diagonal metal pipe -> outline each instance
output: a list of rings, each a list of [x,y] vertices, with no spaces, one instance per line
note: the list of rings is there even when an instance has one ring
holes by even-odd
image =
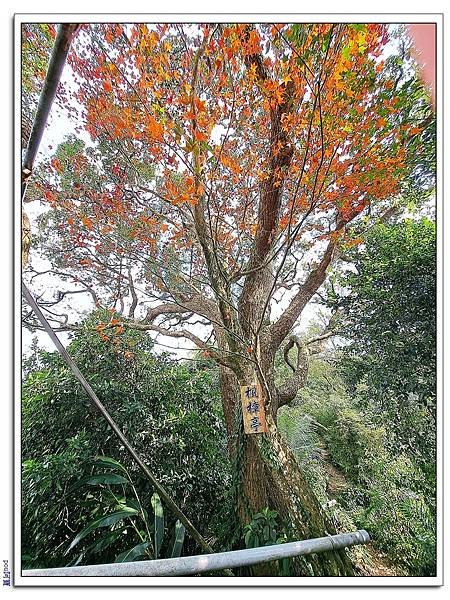
[[[41,93],[28,144],[22,167],[22,200],[23,200],[26,188],[27,181],[32,172],[35,158],[37,154],[51,108],[53,103],[73,37],[78,30],[79,26],[78,24],[67,23],[60,25],[52,52],[45,80],[43,89]]]
[[[318,538],[250,549],[176,558],[134,562],[93,565],[46,569],[23,570],[22,575],[29,577],[82,577],[93,576],[138,577],[191,576],[211,571],[227,569],[269,562],[276,560],[324,552],[367,543],[371,540],[366,530],[358,531]]]

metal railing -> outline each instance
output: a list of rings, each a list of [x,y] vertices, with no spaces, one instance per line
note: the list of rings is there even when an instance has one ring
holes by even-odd
[[[211,571],[227,569],[269,562],[280,559],[330,551],[370,542],[370,536],[364,529],[353,532],[324,537],[250,549],[176,558],[145,561],[105,564],[45,569],[23,570],[22,576],[55,577],[76,577],[93,576],[136,577],[190,576]]]

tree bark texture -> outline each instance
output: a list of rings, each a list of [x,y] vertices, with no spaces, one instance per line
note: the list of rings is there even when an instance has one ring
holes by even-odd
[[[252,516],[266,507],[277,512],[281,521],[288,525],[288,534],[297,540],[313,538],[336,533],[334,526],[327,518],[311,488],[302,473],[293,453],[282,438],[276,427],[276,421],[269,406],[266,416],[269,428],[268,433],[249,435],[243,433],[241,408],[239,398],[239,380],[224,367],[221,372],[222,395],[231,457],[235,468],[236,482],[236,505],[238,517],[242,527],[252,521]],[[344,549],[321,554],[298,558],[293,561],[293,575],[298,576],[353,576],[353,567]],[[253,571],[255,575],[273,575],[273,565],[263,565]]]

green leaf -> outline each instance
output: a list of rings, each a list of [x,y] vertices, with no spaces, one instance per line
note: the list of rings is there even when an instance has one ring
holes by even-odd
[[[155,528],[154,538],[155,558],[159,558],[158,557],[161,547],[164,534],[164,519],[163,508],[158,494],[154,493],[151,499],[151,503],[153,508],[154,514],[154,530]]]
[[[343,48],[342,53],[342,55],[345,60],[348,60],[350,57],[350,47],[351,46],[347,45]]]
[[[87,548],[88,551],[94,554],[98,553],[103,551],[116,541],[123,533],[125,526],[121,527],[121,528],[106,532],[100,539]]]
[[[119,462],[109,457],[103,456],[98,456],[95,461],[95,464],[99,466],[112,468],[114,467],[118,468],[123,471],[126,472],[126,470],[124,466]]]
[[[127,562],[131,562],[144,555],[145,555],[146,551],[150,544],[150,542],[145,542],[137,545],[121,553],[115,558],[114,562],[116,563]]]
[[[122,476],[112,473],[107,473],[103,474],[100,474],[89,477],[84,481],[89,485],[108,484],[110,485],[123,484],[127,484],[130,482]]]
[[[185,534],[185,528],[183,524],[177,519],[175,526],[175,538],[171,554],[171,558],[179,557],[183,546]]]
[[[364,31],[366,27],[366,25],[364,24],[349,24],[349,28],[354,30],[358,32]]]
[[[66,565],[65,566],[69,567],[76,566],[79,564],[84,557],[85,553],[83,552],[82,552],[77,556],[76,556]]]
[[[96,529],[113,525],[122,520],[138,513],[137,510],[127,507],[122,507],[122,510],[101,517],[93,521],[80,532],[76,536],[65,553],[65,555],[83,539],[90,533]]]

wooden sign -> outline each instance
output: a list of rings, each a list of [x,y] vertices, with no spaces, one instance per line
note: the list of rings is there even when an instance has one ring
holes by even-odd
[[[260,385],[258,384],[249,384],[241,387],[240,388],[244,427],[244,432],[247,434],[251,434],[267,432],[267,425],[265,415],[265,408]]]

